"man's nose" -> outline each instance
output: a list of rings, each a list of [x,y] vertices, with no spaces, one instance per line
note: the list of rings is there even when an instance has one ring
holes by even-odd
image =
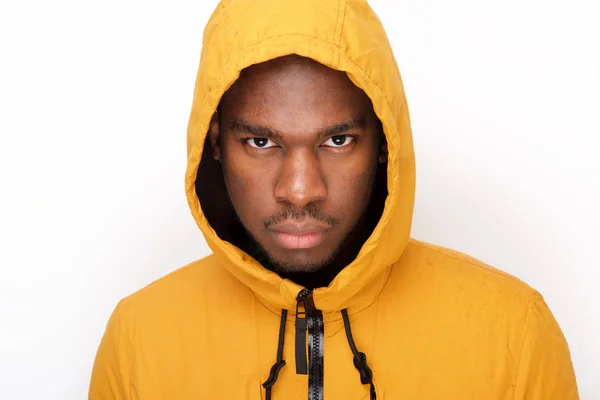
[[[327,197],[327,187],[323,177],[320,164],[317,155],[309,150],[297,150],[286,154],[283,158],[280,173],[274,189],[274,194],[277,200],[288,202],[297,207],[303,207],[312,202],[323,200]]]

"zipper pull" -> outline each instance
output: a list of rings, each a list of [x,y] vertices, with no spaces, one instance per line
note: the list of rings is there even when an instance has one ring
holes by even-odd
[[[295,349],[296,371],[297,374],[307,375],[307,369],[306,334],[307,330],[306,309],[306,297],[313,292],[305,288],[299,292],[297,299],[295,329]],[[302,310],[299,308],[302,304]]]

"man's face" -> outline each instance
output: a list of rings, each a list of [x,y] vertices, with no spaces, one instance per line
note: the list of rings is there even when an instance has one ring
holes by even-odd
[[[385,146],[380,138],[380,128],[369,98],[341,72],[332,70],[308,59],[292,56],[247,68],[222,99],[219,113],[212,120],[209,134],[215,158],[221,161],[225,182],[231,201],[240,221],[278,270],[286,272],[314,272],[332,261],[341,245],[358,225],[369,201],[378,164],[386,161]]]

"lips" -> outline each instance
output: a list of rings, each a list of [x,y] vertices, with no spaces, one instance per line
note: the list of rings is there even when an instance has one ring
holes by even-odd
[[[325,234],[330,227],[331,226],[317,223],[306,223],[302,224],[287,222],[285,222],[272,227],[269,229],[273,234],[275,241],[282,247],[286,249],[308,249],[316,247],[323,242]]]

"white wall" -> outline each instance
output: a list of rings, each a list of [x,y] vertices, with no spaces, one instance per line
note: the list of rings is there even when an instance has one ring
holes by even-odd
[[[187,208],[183,188],[186,131],[203,27],[216,1],[171,1],[107,0],[103,2],[20,0],[0,0],[0,399],[72,400],[85,398],[93,359],[108,316],[119,299],[170,271],[204,255],[208,250]],[[600,320],[599,269],[600,139],[600,3],[596,0],[510,0],[490,2],[475,0],[373,0],[373,5],[386,25],[404,77],[412,115],[418,161],[418,191],[413,235],[418,238],[459,249],[520,277],[544,293],[570,343],[583,399],[600,399]]]

